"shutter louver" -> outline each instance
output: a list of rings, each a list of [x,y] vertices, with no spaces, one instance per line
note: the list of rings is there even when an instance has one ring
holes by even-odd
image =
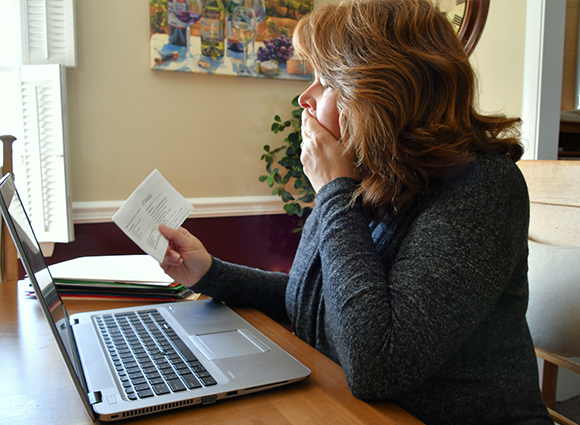
[[[23,60],[23,64],[39,64],[60,63],[70,67],[76,66],[76,53],[74,27],[74,15],[73,0],[21,0]]]
[[[23,136],[14,146],[14,159],[15,181],[39,241],[44,242],[68,242],[73,239],[71,201],[68,192],[69,185],[67,181],[68,167],[66,162],[67,152],[67,137],[65,69],[63,65],[33,65],[21,67],[21,95]]]

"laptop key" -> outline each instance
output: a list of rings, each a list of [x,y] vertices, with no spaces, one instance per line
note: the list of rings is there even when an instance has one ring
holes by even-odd
[[[169,373],[173,372],[173,370],[172,366],[168,363],[159,363],[158,366],[162,373]]]
[[[175,379],[168,380],[168,383],[174,393],[175,392],[182,391],[186,389],[185,385],[184,385],[180,379],[177,378]]]
[[[187,369],[183,368],[185,369],[179,369],[178,368],[177,373],[182,376],[187,374],[191,374],[191,371],[188,367]]]
[[[173,362],[173,365],[175,369],[189,369],[189,366],[185,363],[181,361],[176,361],[178,362]]]
[[[153,389],[157,395],[161,395],[169,393],[170,391],[169,389],[165,383],[161,383],[159,384],[153,385]]]
[[[137,391],[139,398],[145,398],[150,397],[154,395],[153,391],[149,388],[141,391]]]
[[[175,345],[178,350],[184,357],[187,361],[194,361],[198,359],[196,357],[191,351],[181,339],[175,339],[171,341],[175,344]]]
[[[169,381],[172,380],[178,379],[178,375],[172,371],[171,373],[163,373],[164,378]]]
[[[145,367],[144,370],[145,373],[148,377],[151,374],[156,373],[158,369],[153,366],[150,367]]]
[[[199,388],[202,386],[200,382],[198,380],[192,373],[181,375],[184,380],[186,384],[189,389]]]
[[[135,385],[135,389],[137,392],[142,391],[148,389],[150,389],[149,385],[146,383],[140,383],[142,384]]]
[[[205,377],[199,379],[203,382],[204,386],[209,386],[217,384],[217,383],[213,377],[209,376]]]

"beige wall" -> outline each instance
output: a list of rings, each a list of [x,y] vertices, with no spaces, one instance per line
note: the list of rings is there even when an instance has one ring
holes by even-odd
[[[269,131],[274,115],[289,116],[291,99],[307,87],[307,82],[259,79],[149,70],[148,9],[146,0],[76,0],[78,67],[67,70],[72,192],[74,202],[123,200],[156,167],[184,196],[189,198],[269,195],[270,189],[256,178],[265,170],[260,158],[263,144],[277,144],[284,138]],[[472,58],[480,78],[482,109],[488,111],[504,111],[511,115],[520,115],[521,109],[525,16],[525,0],[492,0],[485,30]]]
[[[578,46],[579,7],[580,3],[578,0],[566,0],[566,20],[565,29],[564,54],[562,84],[562,89],[561,110],[570,110],[576,108],[576,70]]]
[[[471,58],[479,78],[480,100],[480,108],[486,112],[502,112],[508,115],[521,116],[522,103],[525,39],[526,0],[491,0],[488,17],[482,36]]]

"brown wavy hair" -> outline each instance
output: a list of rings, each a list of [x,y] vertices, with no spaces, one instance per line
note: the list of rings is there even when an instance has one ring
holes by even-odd
[[[510,155],[516,162],[524,151],[519,141],[519,119],[496,115],[481,115],[475,109],[475,75],[461,42],[446,17],[427,0],[354,0],[331,5],[320,6],[300,20],[294,32],[293,41],[298,54],[338,93],[337,100],[345,146],[352,153],[364,178],[353,196],[361,196],[366,211],[376,220],[386,214],[395,216],[409,209],[419,195],[426,193],[438,182],[460,175],[479,153]]]

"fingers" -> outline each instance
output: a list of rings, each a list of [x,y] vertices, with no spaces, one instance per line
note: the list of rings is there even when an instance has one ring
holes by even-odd
[[[173,239],[177,230],[169,227],[164,224],[160,224],[158,228],[159,228],[160,233],[168,239],[171,240]]]
[[[354,159],[353,154],[347,151],[346,145],[339,140],[329,131],[312,115],[308,111],[304,110],[302,116],[302,137],[303,141],[300,159],[303,166],[303,170],[316,192],[326,184],[332,180],[339,177],[348,177],[357,178],[359,174],[354,163]]]
[[[302,115],[302,124],[301,128],[303,141],[301,147],[309,147],[313,148],[321,143],[332,145],[332,142],[338,142],[335,147],[343,147],[340,143],[342,138],[337,140],[335,136],[312,115],[307,110],[303,110]]]
[[[163,224],[159,224],[159,229],[160,233],[167,238],[170,242],[166,252],[165,256],[161,265],[165,270],[167,267],[180,265],[183,261],[179,252],[180,248],[186,246],[187,244],[193,237],[187,230],[181,227],[177,229],[173,229]],[[177,249],[177,251],[171,248]]]
[[[179,266],[183,261],[179,253],[169,248],[168,249],[163,260],[162,265],[173,266]]]
[[[305,109],[302,114],[302,131],[303,141],[307,143],[316,141],[316,137],[318,132],[329,132]]]
[[[179,247],[184,247],[194,239],[193,235],[183,227],[179,227],[178,229],[173,229],[163,224],[159,224],[159,229],[160,233],[168,239],[172,243]]]
[[[164,224],[159,224],[158,228],[163,235],[167,237],[167,234],[173,230],[175,230],[170,228]]]

